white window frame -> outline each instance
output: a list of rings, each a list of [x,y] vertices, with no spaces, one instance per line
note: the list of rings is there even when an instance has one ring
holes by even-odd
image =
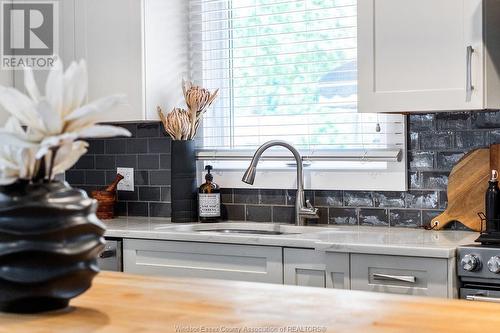
[[[403,129],[404,143],[398,152],[366,150],[361,154],[354,150],[328,151],[323,157],[313,154],[309,156],[308,152],[302,152],[305,163],[304,174],[304,185],[306,189],[323,190],[369,190],[404,191],[408,190],[407,158],[406,117],[404,117]],[[264,159],[258,165],[254,186],[246,184],[241,181],[244,172],[250,161],[254,151],[243,151],[199,150],[197,165],[199,185],[204,182],[204,167],[209,164],[214,167],[215,180],[221,187],[230,188],[296,189],[296,170],[291,153],[283,149],[269,151],[263,155]],[[192,51],[191,64],[200,61],[199,54],[194,56]],[[345,167],[345,161],[353,162],[352,167]],[[198,136],[202,137],[204,128],[200,127]],[[325,168],[325,161],[331,161],[329,165]],[[197,67],[193,72],[201,70]],[[283,156],[291,157],[284,160]],[[314,166],[321,163],[321,167]],[[393,155],[398,155],[395,159]]]

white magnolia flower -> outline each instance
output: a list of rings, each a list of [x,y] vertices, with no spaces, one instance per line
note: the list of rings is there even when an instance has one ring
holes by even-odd
[[[130,132],[124,128],[107,125],[98,125],[97,123],[104,120],[108,110],[118,105],[126,102],[125,97],[121,95],[105,97],[84,105],[87,95],[88,78],[86,65],[85,61],[73,62],[64,73],[61,60],[57,60],[47,79],[44,94],[41,93],[37,85],[31,68],[25,68],[24,76],[27,95],[14,88],[0,86],[0,103],[11,115],[20,126],[14,132],[12,126],[14,119],[8,128],[0,129],[0,142],[12,149],[25,151],[20,155],[13,156],[14,151],[3,151],[11,158],[15,158],[19,161],[20,156],[29,151],[31,156],[34,151],[36,160],[44,158],[46,162],[51,162],[48,176],[63,172],[72,166],[86,151],[87,143],[75,140],[83,138],[98,138],[120,136],[131,136]],[[0,178],[5,179],[13,179],[9,175],[17,172],[3,171]],[[0,160],[0,170],[7,170],[3,164],[4,160]]]
[[[14,134],[20,141],[20,145],[3,144],[0,148],[0,185],[5,185],[13,183],[18,179],[31,179],[34,175],[36,167],[36,161],[35,154],[38,146],[36,144],[30,145],[25,143],[24,135],[26,135],[24,130],[17,119],[11,117],[7,122],[4,129]]]
[[[82,156],[87,152],[88,143],[84,141],[74,141],[76,142],[67,143],[61,146],[58,151],[55,157],[54,161],[53,174],[59,174],[71,168],[79,159]],[[48,159],[52,156],[47,156]]]

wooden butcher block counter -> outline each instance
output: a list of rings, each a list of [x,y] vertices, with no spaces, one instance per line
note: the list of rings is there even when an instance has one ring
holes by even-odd
[[[457,333],[486,332],[500,332],[500,304],[485,303],[443,299],[434,299],[361,292],[238,282],[133,276],[120,273],[102,273],[96,278],[92,290],[72,301],[72,308],[62,311],[36,315],[22,315],[0,314],[0,332],[63,332],[67,333],[86,332],[263,332],[392,332],[396,333],[449,332]]]

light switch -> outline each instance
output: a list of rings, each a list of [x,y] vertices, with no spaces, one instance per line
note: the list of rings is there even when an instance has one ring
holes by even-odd
[[[124,168],[118,167],[117,169],[117,173],[121,174],[124,178],[125,179],[122,179],[118,185],[117,189],[120,191],[134,191],[134,169],[132,168]]]

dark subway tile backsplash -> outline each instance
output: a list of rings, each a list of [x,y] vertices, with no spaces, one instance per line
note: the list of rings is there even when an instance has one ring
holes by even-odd
[[[359,210],[359,224],[367,226],[389,226],[388,213],[388,209],[371,209],[363,208]]]
[[[160,201],[161,199],[161,188],[159,187],[154,187],[150,186],[152,187],[140,187],[139,190],[139,200],[142,201]]]
[[[397,207],[404,208],[405,206],[405,194],[401,192],[375,192],[372,194],[373,202],[375,207],[390,207],[399,208]]]
[[[466,154],[463,152],[438,152],[437,154],[436,169],[441,170],[451,171],[452,167]]]
[[[88,150],[88,154],[92,155],[97,154],[104,154],[105,152],[105,141],[103,140],[88,140],[89,145]]]
[[[151,217],[170,217],[171,215],[171,207],[170,203],[150,202],[149,205],[149,213]]]
[[[91,170],[95,168],[95,156],[93,155],[83,155],[75,165],[73,168],[74,169],[78,169]]]
[[[101,186],[105,184],[105,171],[99,170],[86,170],[85,173],[85,184],[88,185],[97,185]]]
[[[234,203],[247,204],[258,204],[259,202],[259,192],[258,190],[250,189],[234,189],[233,192],[234,192],[233,197]]]
[[[320,220],[311,223],[417,228],[426,225],[446,208],[447,202],[446,188],[450,170],[464,154],[473,149],[500,142],[500,111],[408,115],[408,192],[366,191],[306,191],[306,198],[319,209]],[[89,191],[102,187],[112,179],[115,171],[114,167],[134,167],[136,192],[120,192],[116,212],[120,215],[169,217],[171,212],[170,179],[171,148],[169,137],[165,135],[162,125],[158,123],[130,123],[119,125],[129,129],[133,134],[133,138],[122,138],[91,140],[88,153],[67,174],[67,180],[73,185]],[[243,189],[226,188],[222,190],[223,214],[227,219],[241,221],[293,223],[294,217],[295,191],[279,189],[274,190],[249,188]],[[449,229],[460,230],[465,228],[461,223],[452,223]]]
[[[428,170],[433,169],[434,165],[434,152],[412,152],[408,154],[409,164],[411,170]]]
[[[342,207],[343,199],[343,195],[342,191],[315,191],[314,196],[314,204],[321,207]]]
[[[262,189],[264,190],[260,190],[259,203],[264,204],[281,205],[286,205],[285,190],[284,190]]]
[[[329,224],[346,225],[358,225],[358,209],[354,208],[329,208]]]
[[[130,154],[144,154],[148,152],[148,140],[144,138],[140,139],[133,138],[129,139],[124,139],[126,140],[125,145],[126,143],[126,152]]]
[[[408,172],[409,192],[359,191],[308,191],[306,197],[314,199],[314,204],[322,213],[321,221],[325,221],[324,215],[328,214],[328,224],[404,227],[416,228],[426,225],[446,208],[447,200],[446,190],[449,173],[454,165],[470,150],[500,142],[500,111],[486,112],[465,112],[430,114],[418,114],[408,116]],[[238,190],[225,189],[223,200],[232,208],[227,211],[231,220],[233,211],[240,219],[243,210],[251,210],[250,214],[246,213],[247,218],[252,215],[254,202],[260,198],[260,204],[273,207],[273,219],[283,220],[285,215],[281,205],[282,199],[265,196],[263,190],[252,189]],[[295,191],[287,189],[284,193],[286,205],[292,207],[295,201]],[[451,223],[450,229],[461,230],[465,227],[459,223]],[[239,204],[235,210],[233,202]]]
[[[158,154],[150,154],[152,155],[146,154],[148,155],[141,155],[139,159],[138,160],[138,169],[142,170],[153,169],[159,169],[160,167],[160,158]]]
[[[256,205],[258,206],[247,205],[246,208],[246,220],[248,221],[263,222],[267,222],[272,221],[272,206],[268,206]]]
[[[155,170],[149,172],[149,177],[151,186],[152,185],[170,185],[171,183],[171,171],[169,170]]]
[[[68,170],[66,173],[66,179],[69,183],[74,184],[84,184],[85,182],[85,171],[83,170]]]
[[[141,202],[129,201],[131,202],[127,202],[127,212],[128,216],[138,216],[140,217],[149,216],[149,209],[148,205],[150,205],[146,202]]]
[[[116,158],[116,165],[119,165],[120,167],[124,167],[137,169],[138,168],[138,164],[137,159],[138,161],[137,155],[117,155]]]
[[[272,220],[273,222],[284,223],[294,223],[295,219],[295,211],[294,207],[284,206],[273,206],[272,209]]]
[[[407,227],[416,228],[421,226],[422,212],[421,210],[403,209],[394,209],[396,210],[391,210],[389,215],[390,221],[390,225],[396,227]]]
[[[118,191],[118,201],[114,210],[117,215],[164,217],[170,217],[171,213],[170,176],[171,163],[170,148],[171,142],[170,138],[162,134],[163,128],[158,121],[148,123],[132,123],[116,124],[128,129],[133,135],[129,138],[114,138],[94,140],[89,140],[90,145],[87,154],[70,170],[66,174],[66,180],[74,186],[90,192],[97,189],[102,189],[116,178],[116,167],[134,168],[134,179],[135,191]]]
[[[95,168],[98,169],[115,169],[116,165],[116,156],[112,155],[100,155],[95,157]]]
[[[126,153],[127,148],[122,139],[111,139],[105,141],[105,153],[108,154],[122,154]]]
[[[344,191],[344,196],[343,194],[344,202],[344,206],[353,207],[373,207],[373,202],[372,193],[370,192],[348,191]]]
[[[160,133],[160,124],[155,122],[156,123],[141,123],[137,125],[137,131],[136,129],[137,137],[148,137],[146,138],[153,137],[158,137]]]

